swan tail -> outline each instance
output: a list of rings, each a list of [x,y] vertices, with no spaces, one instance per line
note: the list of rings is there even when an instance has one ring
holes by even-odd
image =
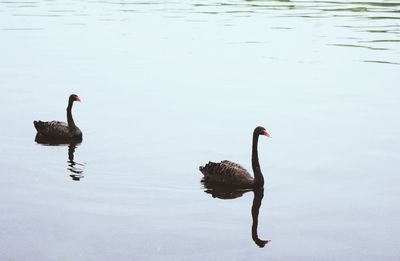
[[[35,121],[33,122],[34,126],[38,132],[40,132],[44,129],[46,128],[46,122],[43,122],[39,120],[40,121]]]
[[[200,166],[199,168],[200,172],[202,172],[204,176],[212,175],[212,174],[217,172],[220,171],[220,163],[217,163],[209,161],[208,163],[203,166]]]

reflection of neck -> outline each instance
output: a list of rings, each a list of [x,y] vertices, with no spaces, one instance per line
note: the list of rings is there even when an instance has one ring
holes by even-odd
[[[73,162],[74,158],[74,154],[76,146],[74,143],[70,143],[72,144],[69,144],[68,149],[68,158],[70,162]]]
[[[76,167],[76,165],[80,165],[80,164],[75,162],[74,159],[74,154],[76,147],[76,143],[70,143],[68,149],[68,166],[70,166],[66,169],[73,173],[69,176],[75,181],[79,181],[79,180],[84,177],[82,173],[83,173],[83,170],[79,168]]]
[[[73,100],[69,100],[68,106],[67,109],[67,117],[68,127],[70,128],[74,128],[75,126],[75,125],[72,115],[72,110]]]
[[[263,186],[264,184],[264,179],[260,168],[258,156],[258,150],[257,145],[258,147],[258,141],[259,135],[255,130],[253,134],[252,153],[252,166],[254,174],[254,184],[259,187]]]
[[[258,227],[258,220],[259,212],[264,194],[264,188],[259,188],[254,190],[254,196],[252,208],[252,217],[253,221],[252,226],[252,238],[255,243],[260,247],[264,247],[269,241],[270,240],[261,240],[258,236],[258,231],[257,233]]]

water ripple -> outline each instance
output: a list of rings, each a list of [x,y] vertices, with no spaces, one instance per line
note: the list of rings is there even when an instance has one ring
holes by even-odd
[[[51,24],[56,19],[61,20],[64,26],[89,25],[97,21],[107,21],[110,25],[118,23],[129,23],[136,15],[162,13],[163,19],[179,19],[189,23],[207,22],[211,19],[223,19],[224,28],[235,28],[241,26],[240,20],[244,19],[250,22],[270,24],[269,30],[285,30],[296,29],[301,21],[305,21],[304,25],[311,24],[330,24],[336,28],[343,28],[347,30],[339,30],[338,35],[325,44],[329,46],[362,48],[372,51],[391,51],[393,46],[380,46],[383,44],[398,43],[400,30],[399,24],[400,1],[328,1],[324,0],[320,1],[258,0],[246,0],[240,1],[226,0],[222,2],[208,1],[179,2],[173,1],[134,1],[92,0],[84,3],[60,1],[24,1],[20,2],[6,1],[0,1],[0,6],[3,7],[2,13],[16,19],[10,19],[11,23],[5,25],[2,31],[22,30],[29,31],[40,30]],[[332,40],[336,41],[340,39],[345,39],[351,42],[339,42],[332,44]],[[254,39],[243,39],[242,43],[251,43]],[[12,24],[19,18],[28,18],[16,24]],[[266,41],[257,41],[266,45]]]

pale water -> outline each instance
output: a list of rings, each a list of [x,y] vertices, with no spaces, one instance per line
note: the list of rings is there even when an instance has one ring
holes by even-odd
[[[45,1],[0,1],[0,129],[0,260],[400,260],[400,228],[400,136],[400,1],[378,0],[374,2],[321,1]],[[272,139],[260,138],[259,149],[260,161],[266,183],[258,220],[258,237],[271,241],[261,248],[252,240],[252,217],[253,191],[234,199],[217,199],[204,191],[198,166],[209,161],[232,160],[250,168],[252,130],[260,124],[270,132]],[[64,120],[68,96],[71,92],[80,95],[82,102],[73,106],[75,121],[84,134],[83,142],[76,146],[45,146],[34,143],[33,120]]]

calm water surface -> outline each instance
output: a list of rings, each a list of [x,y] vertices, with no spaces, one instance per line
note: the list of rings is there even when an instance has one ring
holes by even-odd
[[[347,260],[400,260],[400,207],[399,203],[400,129],[400,1],[379,0],[372,2],[346,1],[48,1],[0,1],[0,86],[1,90],[0,181],[0,260]],[[222,194],[222,199],[204,191],[198,166],[210,160],[231,159],[250,169],[252,129],[261,124],[271,133],[272,139],[260,138],[259,155],[266,182],[263,195],[251,192],[236,195]],[[81,145],[45,146],[34,143],[33,120],[64,120],[68,96],[71,92],[79,94],[84,102],[74,105],[75,121],[85,134]],[[271,240],[261,249],[254,240],[254,220],[258,221],[258,240]]]

